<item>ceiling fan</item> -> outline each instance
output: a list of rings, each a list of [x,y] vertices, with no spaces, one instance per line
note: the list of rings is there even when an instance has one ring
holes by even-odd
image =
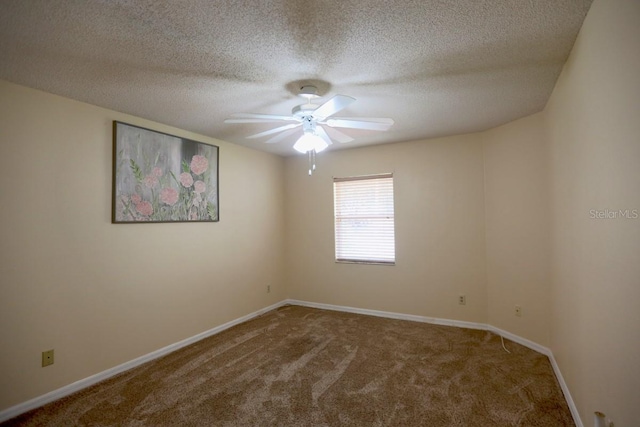
[[[302,86],[298,95],[307,99],[307,103],[296,106],[292,110],[291,115],[281,115],[246,113],[235,113],[223,122],[228,123],[248,123],[293,122],[288,124],[255,134],[247,136],[248,140],[273,135],[265,143],[276,143],[303,130],[302,134],[293,146],[298,152],[313,154],[322,151],[335,141],[342,143],[353,142],[353,138],[335,128],[345,128],[380,131],[387,131],[395,122],[389,118],[365,118],[331,117],[355,101],[355,98],[343,95],[336,95],[324,103],[319,105],[311,103],[311,99],[319,97],[315,86]]]

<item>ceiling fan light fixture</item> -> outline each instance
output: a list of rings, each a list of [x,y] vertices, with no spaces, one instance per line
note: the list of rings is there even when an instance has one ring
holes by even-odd
[[[310,132],[305,132],[296,142],[293,147],[297,151],[303,154],[314,150],[317,154],[327,148],[328,144],[320,137]]]

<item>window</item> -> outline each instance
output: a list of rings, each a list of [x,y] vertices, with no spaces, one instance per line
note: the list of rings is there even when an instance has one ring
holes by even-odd
[[[335,249],[337,262],[373,263],[395,265],[394,212],[393,187],[393,174],[383,174],[381,175],[345,178],[334,178]]]

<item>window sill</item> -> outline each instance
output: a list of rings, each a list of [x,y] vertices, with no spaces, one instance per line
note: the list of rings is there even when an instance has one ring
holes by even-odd
[[[346,260],[339,259],[335,260],[336,263],[347,264],[357,264],[376,265],[395,266],[395,262],[370,261],[362,260]]]

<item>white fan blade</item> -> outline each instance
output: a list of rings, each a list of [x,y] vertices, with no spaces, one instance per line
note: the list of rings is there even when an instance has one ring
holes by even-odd
[[[331,139],[327,134],[323,127],[319,126],[316,126],[315,131],[316,135],[320,137],[329,145],[333,144]]]
[[[337,117],[333,119],[347,120],[360,121],[368,122],[381,123],[385,124],[392,125],[395,123],[393,119],[389,118],[385,118],[365,117]]]
[[[279,127],[262,132],[252,135],[246,137],[247,139],[251,139],[258,138],[276,133],[284,131],[288,129],[291,129],[301,125],[301,123],[297,123],[299,124],[290,124]]]
[[[268,144],[276,143],[297,132],[299,130],[294,128],[293,128],[288,130],[287,130],[265,141],[264,142]],[[297,124],[296,127],[298,126]]]
[[[355,98],[343,95],[336,95],[321,105],[312,112],[312,115],[319,121],[323,120],[328,117],[342,110],[355,101]]]
[[[292,116],[276,115],[267,114],[251,113],[235,113],[231,115],[232,118],[251,119],[263,119],[274,120],[295,121],[299,121],[298,119]]]
[[[327,127],[325,130],[330,137],[331,138],[341,143],[346,143],[350,142],[354,140],[353,138],[341,132],[336,129],[331,127]],[[318,127],[320,127],[319,124]]]
[[[326,124],[331,127],[337,127],[359,129],[381,131],[385,131],[389,129],[395,122],[391,119],[375,119],[379,121],[369,121],[360,119],[341,118],[337,119],[330,119],[326,121]]]

